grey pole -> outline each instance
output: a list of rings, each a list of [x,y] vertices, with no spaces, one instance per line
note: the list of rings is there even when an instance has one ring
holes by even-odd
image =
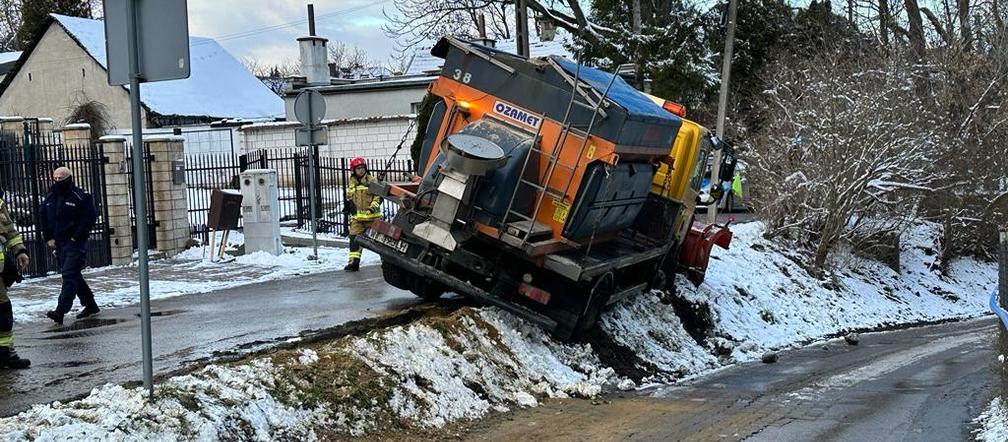
[[[312,234],[313,250],[313,259],[318,260],[318,255],[317,225],[316,210],[317,205],[316,196],[316,171],[315,156],[318,148],[316,144],[311,144],[309,154],[309,170],[310,214]],[[308,99],[308,105],[309,115],[308,122],[314,122],[314,110],[312,104],[312,100]],[[309,126],[310,130],[310,135],[314,143],[314,124]]]
[[[736,0],[729,0],[728,11],[728,19],[724,54],[723,59],[716,132],[717,138],[724,138],[726,112],[729,90],[730,77],[733,54],[734,37],[737,11],[737,5]],[[720,181],[719,175],[722,158],[722,153],[720,149],[714,152],[710,183],[712,187]],[[716,223],[717,208],[719,201],[714,201],[708,207],[708,224]]]
[[[143,375],[144,385],[149,394],[149,398],[153,396],[152,363],[152,351],[148,259],[148,235],[144,148],[143,144],[140,103],[140,74],[137,36],[138,35],[135,0],[126,1],[128,8],[128,38],[130,73],[130,100],[133,140],[132,153],[134,190],[139,281],[140,285],[141,328],[143,362]]]

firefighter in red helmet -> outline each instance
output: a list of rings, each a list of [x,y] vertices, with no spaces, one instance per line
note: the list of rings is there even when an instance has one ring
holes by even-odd
[[[351,221],[349,227],[349,261],[344,270],[354,272],[359,270],[362,251],[362,247],[357,241],[357,236],[365,232],[372,222],[381,216],[380,198],[370,192],[368,185],[376,180],[368,171],[365,161],[362,157],[355,157],[350,161],[351,176],[346,188],[346,211],[351,215]]]

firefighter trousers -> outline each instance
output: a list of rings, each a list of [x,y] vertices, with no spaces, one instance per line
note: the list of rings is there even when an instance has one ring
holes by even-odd
[[[0,347],[5,348],[13,348],[13,326],[14,320],[13,315],[12,304],[7,294],[7,287],[0,281]]]

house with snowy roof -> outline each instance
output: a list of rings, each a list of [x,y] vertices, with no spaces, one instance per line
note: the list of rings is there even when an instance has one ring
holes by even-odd
[[[96,20],[51,14],[47,23],[18,58],[0,84],[0,115],[18,115],[28,117],[50,117],[63,124],[76,107],[89,102],[102,103],[115,130],[127,130],[131,127],[128,87],[108,85],[104,22]],[[145,128],[194,125],[202,125],[222,119],[271,120],[284,114],[284,102],[252,74],[237,60],[213,39],[190,36],[191,75],[188,79],[146,83],[141,86],[142,120]]]

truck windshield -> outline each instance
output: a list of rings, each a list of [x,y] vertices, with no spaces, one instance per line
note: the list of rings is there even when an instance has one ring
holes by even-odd
[[[700,142],[698,148],[697,156],[691,176],[690,180],[691,186],[694,190],[699,191],[702,185],[705,171],[707,170],[708,155],[712,149],[712,143],[710,137],[703,137]]]

